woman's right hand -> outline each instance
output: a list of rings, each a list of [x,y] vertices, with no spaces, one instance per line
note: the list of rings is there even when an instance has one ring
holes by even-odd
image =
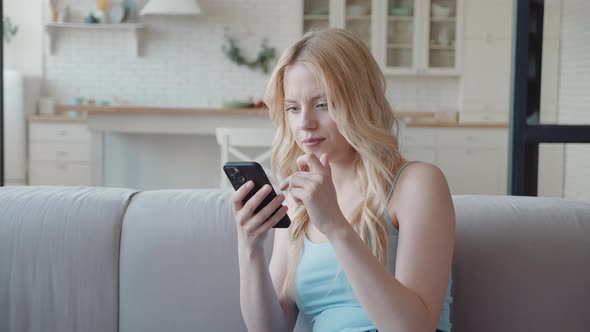
[[[257,192],[245,203],[243,202],[247,194],[251,191],[254,186],[253,181],[248,181],[235,192],[232,197],[232,209],[237,224],[238,242],[239,250],[246,250],[251,253],[258,250],[262,250],[264,241],[269,230],[281,220],[287,213],[287,206],[281,206],[286,197],[280,192],[268,205],[255,214],[254,212],[264,199],[270,193],[272,189],[270,185],[265,185]],[[273,216],[273,212],[280,207],[280,208]]]

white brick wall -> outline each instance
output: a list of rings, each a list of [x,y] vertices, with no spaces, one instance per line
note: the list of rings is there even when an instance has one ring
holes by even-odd
[[[300,35],[300,27],[297,1],[256,0],[201,0],[200,4],[205,14],[195,17],[144,17],[147,28],[141,41],[140,57],[133,57],[131,50],[133,40],[131,32],[122,30],[62,30],[57,36],[55,54],[45,56],[45,85],[47,94],[65,103],[78,96],[109,101],[114,95],[128,100],[135,104],[157,106],[198,107],[220,107],[224,99],[262,98],[268,76],[236,65],[227,59],[221,50],[225,29],[238,39],[241,49],[252,59],[258,51],[263,38],[268,38],[270,45],[277,48],[279,53]],[[457,79],[431,78],[389,78],[388,96],[397,109],[415,108],[419,110],[457,109]],[[73,16],[79,19],[95,6],[95,0],[69,0],[60,2],[60,6],[71,5]],[[144,5],[144,1],[138,1],[139,9]]]
[[[240,47],[250,59],[256,55],[264,38],[280,52],[301,35],[297,0],[199,0],[205,14],[195,17],[142,17],[147,28],[141,41],[140,57],[135,57],[131,51],[133,39],[130,31],[74,29],[61,30],[56,39],[54,54],[44,54],[46,94],[66,103],[75,97],[93,98],[98,101],[111,99],[114,95],[138,105],[181,107],[220,107],[224,99],[262,98],[269,76],[233,64],[221,51],[225,29],[238,40]],[[107,139],[105,184],[109,186],[132,187],[139,189],[213,187],[218,186],[219,166],[219,150],[214,137],[147,136],[143,135],[110,135]],[[388,95],[395,109],[440,110],[457,109],[457,80],[445,78],[397,78],[388,78]],[[96,5],[95,0],[59,0],[61,7],[70,4],[74,16],[80,19]],[[139,8],[145,4],[143,0],[138,2]]]

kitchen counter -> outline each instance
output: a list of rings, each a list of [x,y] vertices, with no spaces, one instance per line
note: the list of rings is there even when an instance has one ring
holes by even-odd
[[[150,114],[165,115],[188,115],[201,116],[205,115],[226,116],[268,116],[268,111],[263,108],[244,108],[240,109],[222,108],[185,108],[163,107],[135,106],[128,105],[110,106],[76,105],[69,105],[59,104],[55,106],[57,113],[63,113],[73,110],[91,113],[112,113],[136,115]],[[394,113],[397,119],[427,120],[425,119],[444,122],[456,122],[458,117],[457,112],[430,112],[408,111],[395,111]]]
[[[73,110],[90,113],[131,114],[141,115],[145,114],[164,115],[186,115],[205,116],[209,115],[222,116],[268,116],[268,110],[261,108],[229,109],[217,108],[182,108],[160,107],[134,106],[121,105],[119,106],[102,106],[80,105],[67,105],[59,104],[55,106],[56,112],[61,113],[67,112]]]
[[[139,106],[103,106],[81,105],[67,105],[59,104],[55,106],[57,112],[62,114],[71,111],[77,111],[86,113],[86,124],[91,133],[90,147],[91,153],[91,169],[93,185],[100,186],[104,185],[105,171],[105,152],[108,148],[105,143],[105,136],[111,134],[156,134],[179,135],[202,135],[209,136],[204,140],[211,142],[215,136],[216,128],[223,127],[252,128],[271,128],[272,124],[265,109],[257,108],[240,109],[186,108],[153,107]],[[196,148],[193,152],[197,155],[205,155],[204,150]]]
[[[177,115],[184,115],[205,116],[209,115],[222,116],[242,116],[263,117],[268,116],[268,112],[264,109],[253,108],[241,109],[219,109],[207,108],[201,109],[179,108],[148,107],[132,106],[82,106],[56,105],[56,112],[63,113],[72,110],[76,110],[84,112],[97,113],[142,114]],[[411,119],[405,123],[405,127],[423,128],[508,128],[508,123],[483,122],[461,123],[456,121],[456,116],[451,112],[443,112],[441,116],[434,112],[407,112],[395,112],[397,119]],[[60,114],[55,115],[29,115],[27,120],[35,122],[86,122],[86,116],[76,117],[70,117]]]
[[[27,118],[29,122],[67,122],[82,123],[86,121],[86,117],[72,117],[61,115],[41,115],[35,114],[37,115],[29,115]]]
[[[427,121],[410,121],[405,124],[406,127],[419,128],[474,128],[487,129],[504,128],[508,128],[508,123],[494,123],[490,122],[472,123],[447,122]]]
[[[85,121],[91,133],[90,147],[91,153],[90,167],[92,175],[92,184],[98,186],[104,185],[105,173],[105,153],[108,148],[105,143],[105,136],[112,133],[119,134],[157,134],[180,135],[204,135],[209,137],[202,139],[210,144],[215,141],[215,134],[216,128],[223,127],[248,128],[271,128],[272,124],[266,109],[256,108],[238,109],[206,108],[181,108],[159,107],[133,106],[128,105],[118,106],[65,105],[59,104],[55,106],[57,112],[62,114],[73,110],[85,113],[86,117],[70,118],[63,116],[33,116],[28,119],[34,121]],[[506,128],[507,124],[476,123],[462,124],[458,122],[458,112],[416,112],[396,111],[395,116],[408,127],[492,128]],[[210,155],[214,147],[208,146],[195,147],[193,153],[200,156]]]

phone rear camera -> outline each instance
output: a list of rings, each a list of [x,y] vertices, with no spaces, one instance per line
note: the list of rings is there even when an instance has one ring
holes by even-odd
[[[239,169],[235,167],[228,167],[227,170],[229,176],[233,177],[239,173]]]
[[[238,176],[236,177],[236,181],[240,183],[245,182],[245,178],[244,177],[240,175],[241,176]]]

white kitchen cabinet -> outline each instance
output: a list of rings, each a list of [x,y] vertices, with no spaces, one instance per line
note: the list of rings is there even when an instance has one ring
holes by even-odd
[[[318,30],[333,27],[344,28],[354,33],[361,38],[370,49],[374,52],[376,40],[375,33],[378,29],[377,20],[377,12],[379,0],[301,0],[303,15],[303,21],[302,34],[311,29]]]
[[[506,193],[507,181],[508,130],[500,128],[429,128],[411,127],[405,128],[400,137],[400,145],[403,156],[408,160],[417,160],[431,163],[438,166],[444,173],[453,194],[477,194],[500,195]]]
[[[506,194],[507,182],[504,171],[507,167],[507,150],[499,148],[446,148],[440,147],[437,151],[437,158],[436,165],[442,170],[446,177],[449,184],[450,189],[453,194],[476,194],[499,195]]]
[[[436,159],[437,153],[436,148],[432,147],[405,147],[401,149],[403,157],[408,160],[415,160],[430,163],[435,165],[437,161]]]
[[[66,119],[57,122],[55,117],[50,121],[34,120],[29,120],[29,185],[74,185],[83,186],[92,185],[90,169],[90,134],[85,123],[86,122]]]
[[[508,114],[510,94],[511,53],[511,42],[508,38],[501,40],[465,40],[464,45],[464,71],[462,75],[462,89],[461,96],[463,107],[462,112],[468,113],[475,112],[483,114],[494,113]]]
[[[344,28],[355,33],[368,45],[386,75],[452,76],[459,76],[461,69],[462,14],[463,0],[300,0],[302,13],[302,33],[312,29],[322,29],[330,27]]]
[[[513,23],[513,0],[466,0],[464,13],[465,21],[465,26],[464,38],[480,40],[485,39],[511,39]]]
[[[485,0],[467,0],[464,5],[465,15],[464,33],[462,49],[462,69],[460,96],[460,122],[508,122],[509,116],[510,90],[512,55],[512,36],[513,0],[505,0],[489,1]]]
[[[394,75],[451,76],[458,76],[461,71],[462,11],[462,0],[385,0],[380,2],[378,38],[380,47],[375,53],[377,59],[382,65],[385,74]]]

